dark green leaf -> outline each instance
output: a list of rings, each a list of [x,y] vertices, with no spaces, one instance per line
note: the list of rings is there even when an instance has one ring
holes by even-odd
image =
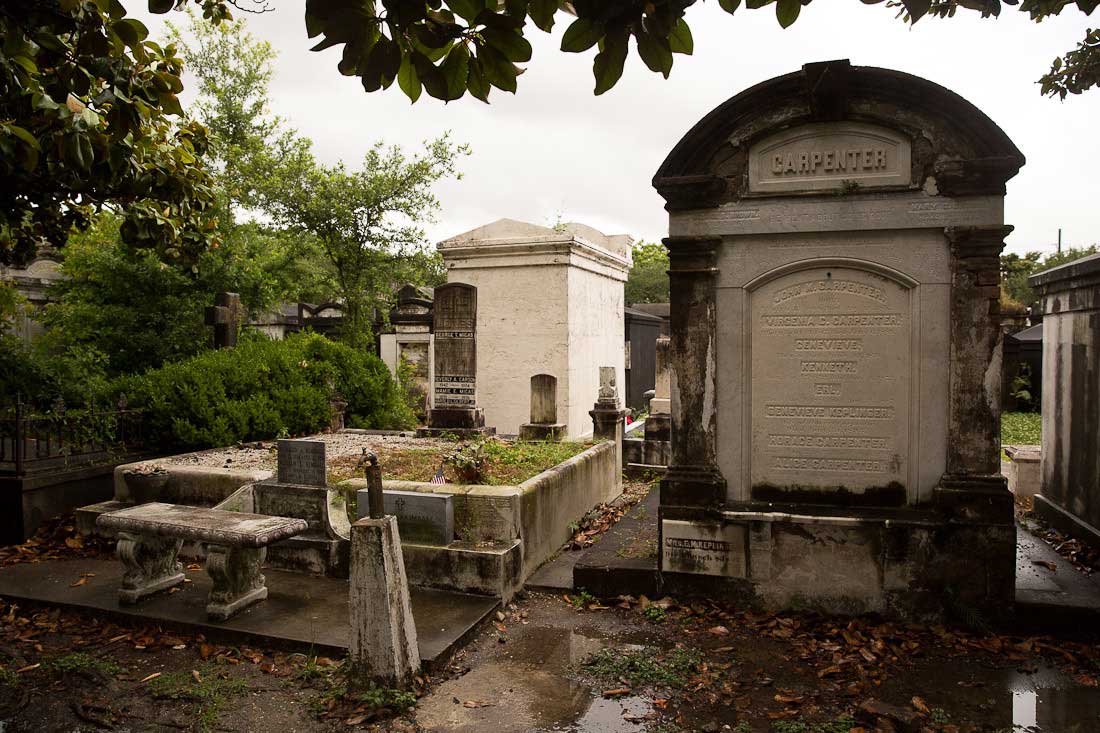
[[[491,90],[491,86],[481,67],[481,60],[477,56],[470,59],[469,67],[468,88],[471,95],[480,100],[487,103],[489,94]]]
[[[732,14],[736,11],[740,4],[740,0],[719,0],[719,6],[728,13]]]
[[[467,20],[472,22],[483,9],[487,6],[482,0],[447,0],[447,4],[453,12]]]
[[[514,93],[517,87],[516,81],[517,73],[514,65],[496,49],[487,45],[478,47],[478,55],[481,61],[481,67],[490,83],[500,89]]]
[[[445,99],[447,90],[446,83],[440,70],[426,57],[419,53],[413,53],[413,60],[414,66],[425,91],[431,96],[438,99]]]
[[[517,32],[487,28],[480,33],[487,43],[497,49],[508,59],[514,62],[525,62],[530,60],[532,55],[532,48],[529,42]]]
[[[41,149],[37,139],[29,132],[21,127],[13,124],[11,125],[7,125],[6,129],[13,135],[21,140],[27,145],[37,151]]]
[[[604,26],[586,18],[578,18],[569,27],[562,38],[561,50],[569,52],[582,52],[592,47],[604,36]]]
[[[174,8],[176,0],[149,0],[149,9],[151,13],[161,14],[169,12]]]
[[[681,18],[673,30],[669,38],[669,47],[672,52],[690,55],[693,53],[693,38],[689,27],[685,19]]]
[[[655,72],[662,73],[667,79],[672,65],[672,55],[668,48],[663,45],[662,40],[649,33],[643,31],[636,34],[637,45],[639,54],[646,66]]]
[[[557,0],[530,0],[528,8],[529,15],[537,27],[544,31],[549,32],[552,28],[554,24],[554,18],[558,8]]]
[[[397,78],[400,87],[414,104],[422,94],[422,86],[415,67],[412,61],[411,54],[405,54],[400,65]]]
[[[440,67],[446,87],[446,99],[449,101],[461,98],[466,93],[470,55],[465,43],[457,43],[449,53],[446,59]]]
[[[148,28],[138,20],[127,18],[114,23],[112,27],[115,32],[122,41],[128,46],[133,47],[137,45],[148,37]]]
[[[627,36],[625,32],[607,36],[602,50],[594,58],[593,71],[596,81],[594,93],[599,96],[613,87],[621,77],[628,51]]]
[[[777,0],[776,5],[776,16],[778,21],[782,28],[786,28],[793,24],[798,17],[801,7],[801,0]]]

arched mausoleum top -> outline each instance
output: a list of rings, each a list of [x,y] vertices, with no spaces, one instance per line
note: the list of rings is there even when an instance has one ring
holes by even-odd
[[[706,208],[747,197],[821,193],[830,190],[857,194],[860,190],[921,189],[936,196],[1004,195],[1006,181],[1013,177],[1025,162],[1023,154],[987,115],[959,95],[926,79],[890,69],[853,66],[846,60],[807,64],[799,71],[762,82],[730,98],[699,121],[671,151],[653,178],[653,185],[665,199],[667,210]],[[815,137],[829,142],[815,159],[816,149],[799,143]]]

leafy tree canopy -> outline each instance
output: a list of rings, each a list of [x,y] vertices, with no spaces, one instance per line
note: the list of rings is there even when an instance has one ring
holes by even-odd
[[[170,117],[182,115],[179,102],[181,61],[173,49],[150,41],[144,24],[128,17],[119,0],[4,0],[0,9],[0,264],[20,263],[31,259],[40,244],[63,245],[72,227],[85,228],[98,210],[111,206],[125,213],[120,233],[128,247],[155,251],[165,259],[190,266],[216,237],[216,224],[208,214],[214,198],[210,178],[199,162],[206,147],[206,134],[200,125],[174,123]],[[212,3],[211,18],[220,14]]]
[[[669,299],[669,260],[667,251],[661,243],[638,241],[633,248],[633,265],[625,285],[625,298],[627,303],[667,303]]]
[[[381,308],[403,282],[430,279],[436,262],[428,255],[422,222],[432,221],[440,205],[431,188],[439,179],[456,176],[458,159],[470,153],[466,145],[454,145],[446,135],[426,145],[424,152],[410,157],[397,147],[386,148],[379,142],[366,154],[361,170],[350,171],[342,164],[331,166],[314,165],[300,176],[273,181],[263,192],[260,207],[284,227],[314,234],[334,274],[335,286],[344,306],[344,338],[353,344],[368,345],[372,308]]]
[[[675,54],[693,53],[692,32],[684,15],[698,0],[379,0],[306,0],[305,26],[310,38],[321,38],[313,50],[344,46],[339,72],[360,77],[365,90],[371,92],[397,84],[414,103],[424,91],[438,99],[454,101],[467,93],[486,102],[492,87],[515,93],[521,64],[531,60],[532,48],[524,33],[528,22],[548,33],[559,18],[559,10],[574,16],[562,39],[561,51],[580,53],[596,48],[593,64],[596,95],[611,89],[621,77],[632,37],[637,54],[649,69],[668,78]],[[1037,23],[1072,6],[1090,15],[1100,0],[862,0],[866,4],[887,3],[907,22],[914,23],[927,15],[943,18],[953,17],[960,8],[979,12],[982,17],[998,17],[1004,4],[1015,6]],[[1064,97],[1069,93],[1078,94],[1100,83],[1100,30],[1089,30],[1080,45],[1054,61],[1049,73],[1041,78],[1043,94]],[[768,9],[784,29],[794,23],[809,0],[744,0],[745,9]],[[716,0],[721,8],[732,15],[742,7],[742,0]],[[150,9],[170,10],[173,0],[150,0]],[[221,7],[235,0],[201,0]]]
[[[1075,260],[1100,251],[1096,244],[1082,248],[1067,248],[1062,251],[1045,255],[1037,251],[1028,252],[1023,255],[1008,253],[1001,255],[1000,265],[1003,290],[1008,299],[1025,307],[1031,305],[1035,300],[1034,293],[1027,283],[1027,279],[1031,275]]]

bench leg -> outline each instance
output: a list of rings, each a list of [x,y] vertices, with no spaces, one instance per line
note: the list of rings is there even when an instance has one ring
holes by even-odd
[[[124,563],[125,571],[119,593],[119,603],[132,604],[147,596],[182,583],[184,579],[181,563],[176,560],[183,541],[179,539],[141,535],[119,531],[116,550],[118,558]]]
[[[240,610],[267,597],[268,593],[263,575],[260,571],[266,555],[266,548],[243,548],[209,544],[207,548],[206,569],[213,582],[208,600],[207,611],[208,617],[214,620],[226,620]]]

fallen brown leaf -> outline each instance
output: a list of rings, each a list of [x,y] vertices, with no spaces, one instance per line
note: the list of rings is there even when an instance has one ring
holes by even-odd
[[[141,683],[145,683],[157,678],[161,676],[162,672],[155,672],[148,675],[139,681]]]

